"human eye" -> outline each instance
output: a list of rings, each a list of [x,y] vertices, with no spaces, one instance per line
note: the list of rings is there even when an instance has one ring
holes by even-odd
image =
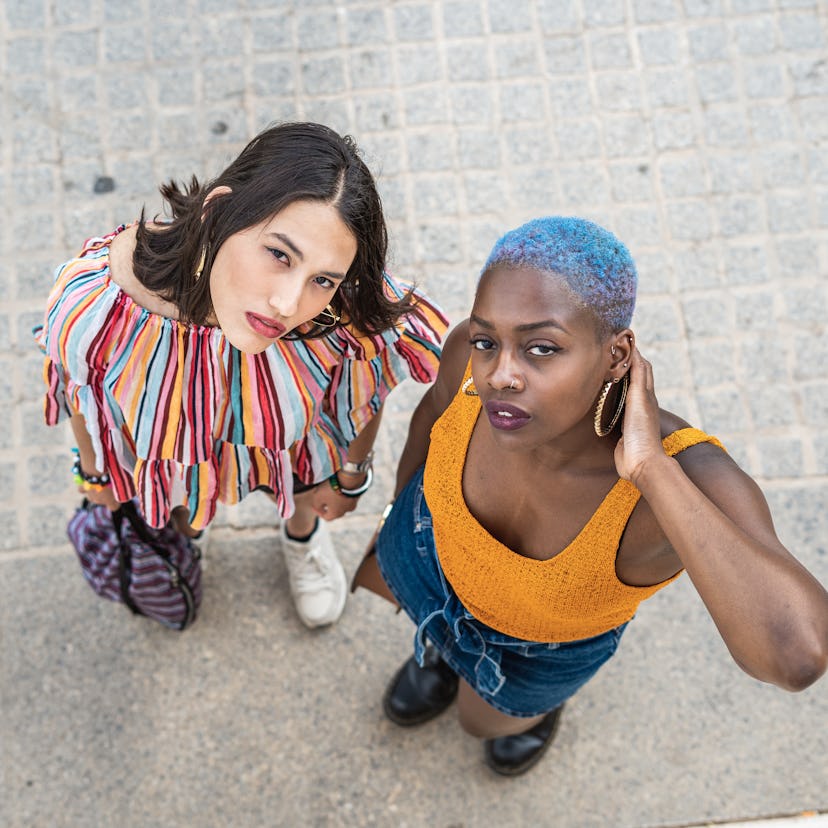
[[[339,284],[327,276],[321,274],[314,277],[314,282],[319,285],[323,288],[327,290],[335,289]]]
[[[470,344],[473,349],[480,351],[484,351],[492,349],[494,347],[494,343],[487,338],[478,336],[471,339]]]
[[[560,351],[560,348],[550,344],[542,343],[538,343],[529,346],[527,350],[532,356],[547,356],[552,355]]]
[[[283,251],[277,248],[268,247],[267,249],[272,256],[279,261],[285,264],[290,264],[290,260],[287,254]]]

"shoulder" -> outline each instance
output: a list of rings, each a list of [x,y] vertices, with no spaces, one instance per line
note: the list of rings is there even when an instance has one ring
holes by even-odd
[[[718,468],[730,467],[739,468],[725,451],[714,443],[703,439],[679,450],[673,456],[686,473],[692,470],[703,473],[704,469],[710,466]],[[660,409],[660,428],[662,441],[686,429],[693,429],[699,432],[696,427],[674,413]],[[715,435],[700,432],[710,437]]]
[[[462,383],[463,379],[470,356],[469,335],[469,324],[468,319],[464,319],[451,329],[444,342],[438,379],[445,387],[447,391],[454,395]]]
[[[693,426],[682,418],[675,414],[664,409],[659,409],[661,436],[662,440],[676,431],[687,428],[692,428]]]
[[[726,450],[710,442],[700,442],[674,454],[674,458],[687,476],[707,497],[732,519],[737,520],[739,515],[750,514],[755,522],[771,529],[769,509],[765,497],[756,481],[742,469]],[[661,410],[662,439],[677,430],[693,427],[677,415]]]
[[[449,406],[460,388],[469,358],[468,320],[463,320],[450,331],[445,340],[436,379],[421,400],[421,405],[431,411],[432,419],[436,420]]]
[[[173,319],[178,319],[178,308],[172,303],[163,299],[142,285],[134,273],[133,260],[136,244],[137,224],[131,224],[111,240],[109,248],[110,279],[136,304],[153,314]],[[152,229],[152,224],[147,225]]]

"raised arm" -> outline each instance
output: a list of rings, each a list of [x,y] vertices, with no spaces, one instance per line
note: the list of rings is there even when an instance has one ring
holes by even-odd
[[[419,466],[425,462],[430,442],[430,432],[433,425],[448,406],[459,388],[470,354],[468,327],[468,320],[463,320],[448,335],[444,344],[437,378],[422,397],[411,418],[408,435],[398,465],[394,496],[397,496]]]
[[[652,367],[635,348],[632,359],[629,390],[623,424],[624,433],[616,448],[615,458],[619,475],[631,481],[642,493],[700,595],[734,659],[751,676],[795,692],[804,689],[818,679],[828,667],[828,593],[777,539],[765,499],[755,482],[721,451],[709,445],[694,447],[679,455],[681,461],[666,455],[661,447],[658,404],[655,397]]]

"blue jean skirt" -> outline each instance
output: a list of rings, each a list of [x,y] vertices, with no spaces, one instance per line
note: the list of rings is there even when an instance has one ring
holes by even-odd
[[[500,633],[473,617],[460,602],[445,578],[436,553],[431,516],[423,492],[423,470],[422,466],[398,497],[377,540],[377,561],[382,575],[400,605],[418,627],[414,637],[415,657],[423,665],[426,639],[438,648],[444,660],[489,704],[504,714],[519,717],[532,717],[554,710],[584,685],[615,652],[626,624],[586,639],[556,643],[531,642]]]

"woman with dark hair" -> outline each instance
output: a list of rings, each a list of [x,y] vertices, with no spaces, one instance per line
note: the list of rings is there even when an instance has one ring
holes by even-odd
[[[223,173],[205,186],[194,177],[185,189],[172,182],[160,188],[171,214],[169,220],[141,220],[85,243],[81,253],[58,268],[38,342],[46,355],[46,422],[52,426],[68,414],[78,443],[80,485],[88,499],[113,508],[135,497],[150,526],[172,524],[189,535],[199,532],[214,517],[217,501],[236,503],[257,487],[271,492],[281,514],[281,539],[294,599],[302,621],[311,627],[335,622],[345,606],[346,580],[324,523],[352,510],[372,479],[372,447],[384,398],[406,376],[425,383],[435,377],[446,320],[426,298],[385,273],[387,231],[375,183],[351,139],[315,123],[274,125],[253,139]]]
[[[766,500],[753,480],[728,456],[719,441],[657,406],[652,368],[637,350],[630,325],[636,296],[636,269],[628,251],[611,233],[584,219],[551,217],[530,222],[500,238],[484,266],[469,319],[459,324],[447,338],[438,376],[415,411],[398,470],[396,498],[376,541],[376,557],[368,556],[355,579],[400,604],[417,626],[414,653],[391,680],[384,699],[385,714],[399,725],[416,725],[438,715],[457,697],[460,723],[467,732],[485,739],[485,761],[496,773],[521,774],[537,762],[552,741],[564,703],[612,657],[639,604],[686,571],[739,667],[756,678],[795,692],[816,681],[828,665],[828,593],[777,539]]]

